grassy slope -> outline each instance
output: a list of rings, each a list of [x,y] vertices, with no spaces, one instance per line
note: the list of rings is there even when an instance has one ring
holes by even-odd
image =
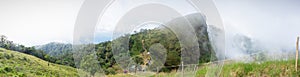
[[[256,63],[237,63],[225,64],[223,67],[222,71],[220,75],[223,77],[243,77],[248,76],[253,77],[279,77],[285,76],[290,77],[300,77],[300,72],[298,69],[298,72],[295,71],[295,60],[289,60],[287,61],[270,61],[264,62],[260,64]],[[197,71],[197,75],[200,76],[205,76],[206,70],[207,69],[200,69]],[[206,68],[208,67],[203,67]],[[297,68],[300,69],[299,67]]]
[[[225,64],[220,75],[220,77],[300,77],[300,63],[298,66],[298,72],[295,71],[295,60],[289,60],[287,61],[270,61],[264,62],[260,64],[256,63],[235,63]],[[206,73],[208,67],[206,66],[202,66],[201,69],[198,70],[196,74],[196,77],[204,77]],[[159,76],[151,76],[154,77],[174,77],[176,73],[174,72],[170,72],[172,73],[161,73],[157,75]],[[130,75],[119,74],[117,75],[111,75],[108,77],[130,77]],[[300,61],[299,59],[298,63]]]
[[[280,77],[284,76],[293,77],[300,76],[300,72],[298,69],[298,72],[295,71],[295,60],[289,60],[287,61],[268,61],[260,64],[256,63],[238,63],[228,64],[223,67],[223,72],[220,74],[223,76],[257,76],[265,76],[269,77],[280,76]]]
[[[47,76],[52,76],[59,77],[57,76],[67,77],[65,76],[71,77],[78,76],[77,71],[76,69],[68,66],[65,66],[51,63],[48,62],[33,56],[18,52],[14,51],[6,50],[2,48],[0,48],[0,77],[15,76],[20,76],[20,77],[24,76],[28,77]],[[49,67],[48,64],[49,63]]]

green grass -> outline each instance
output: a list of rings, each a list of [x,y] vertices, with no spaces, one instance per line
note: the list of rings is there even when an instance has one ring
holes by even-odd
[[[220,77],[300,77],[300,65],[298,65],[298,72],[295,71],[295,60],[289,60],[287,61],[268,61],[258,64],[260,63],[229,63],[224,65],[222,70],[220,74]],[[196,77],[205,77],[206,72],[207,74],[208,66],[200,66],[196,73]],[[156,75],[149,77],[174,77],[176,76],[176,72],[172,72],[170,73],[160,73]],[[134,76],[126,74],[118,74],[116,75],[111,75],[107,77],[134,77]],[[300,60],[298,61],[299,63],[300,61]]]
[[[6,50],[2,48],[0,48],[0,77],[9,77],[13,76],[20,77],[77,77],[79,76],[76,69],[68,66],[65,66],[51,63],[48,62],[33,56],[22,53],[15,51]],[[49,63],[49,67],[48,64]]]
[[[239,77],[242,76],[261,76],[274,77],[281,76],[295,77],[300,76],[300,72],[298,69],[298,72],[295,71],[295,60],[289,60],[287,61],[267,61],[259,64],[257,63],[236,63],[228,64],[224,65],[221,75],[222,76],[226,77],[231,76]]]
[[[268,61],[261,63],[228,63],[224,65],[220,74],[221,77],[300,77],[300,72],[298,69],[298,72],[295,71],[295,60],[289,60],[287,61]],[[204,77],[207,71],[207,66],[202,67],[206,69],[199,69],[197,72],[197,77]],[[299,67],[297,68],[300,69]]]

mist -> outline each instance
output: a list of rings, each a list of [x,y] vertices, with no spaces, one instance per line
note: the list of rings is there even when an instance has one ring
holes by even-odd
[[[232,46],[234,43],[236,36],[241,36],[248,37],[254,45],[253,49],[261,51],[267,55],[271,59],[282,59],[291,56],[295,55],[296,39],[300,34],[300,22],[299,24],[300,17],[300,13],[299,9],[300,5],[300,2],[296,0],[263,0],[265,1],[257,0],[242,0],[244,1],[236,0],[223,1],[221,0],[216,0],[216,5],[222,18],[225,30],[226,42],[226,58],[242,59],[238,56],[249,56],[249,54],[245,53],[246,51],[240,49],[242,48]],[[284,55],[286,54],[294,54],[292,55]]]

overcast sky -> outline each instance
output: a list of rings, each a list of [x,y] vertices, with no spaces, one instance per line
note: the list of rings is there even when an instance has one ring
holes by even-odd
[[[227,32],[227,34],[238,33],[243,34],[254,39],[258,40],[263,43],[266,47],[271,48],[276,50],[283,47],[286,48],[294,48],[295,46],[296,37],[300,35],[300,1],[298,0],[216,0],[216,5],[219,11],[225,25],[225,28]]]
[[[74,25],[76,18],[78,12],[83,0],[0,0],[0,34],[5,35],[11,40],[16,43],[23,44],[29,46],[38,45],[47,43],[52,42],[63,42],[72,43]],[[226,33],[240,33],[267,43],[271,45],[286,46],[293,47],[297,35],[300,35],[300,0],[215,0],[216,6],[219,11],[225,27]],[[102,32],[101,36],[108,36],[98,41],[102,41],[110,39],[109,34],[105,35],[105,33],[110,33],[110,29],[105,32]],[[173,6],[177,6],[179,2],[174,2]],[[108,17],[114,17],[114,15],[109,15],[108,13]],[[112,25],[108,23],[107,26]]]
[[[23,44],[27,46],[29,46],[49,43],[49,42],[53,41],[58,42],[72,42],[73,34],[73,30],[76,17],[81,4],[83,0],[0,0],[0,34],[5,35],[9,38],[8,39],[13,41],[16,43]]]

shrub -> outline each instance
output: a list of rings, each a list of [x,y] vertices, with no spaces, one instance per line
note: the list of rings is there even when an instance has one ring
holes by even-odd
[[[6,73],[3,68],[0,68],[0,73]]]
[[[161,68],[160,72],[167,72],[167,73],[171,72],[171,69],[166,67],[162,67],[164,68]]]
[[[25,77],[27,76],[23,73],[18,72],[18,74],[17,72],[18,77]]]
[[[3,59],[4,57],[4,56],[1,52],[0,54],[0,59]]]
[[[12,68],[10,67],[4,67],[4,71],[9,72],[14,72]]]
[[[14,54],[10,54],[10,58],[13,58],[14,56]]]
[[[109,68],[107,69],[109,74],[111,74],[115,75],[117,73],[114,71],[117,71],[112,68]]]
[[[29,60],[25,57],[23,57],[22,60],[27,61]]]
[[[8,54],[4,53],[3,57],[4,55],[4,58],[9,59],[12,57]]]

